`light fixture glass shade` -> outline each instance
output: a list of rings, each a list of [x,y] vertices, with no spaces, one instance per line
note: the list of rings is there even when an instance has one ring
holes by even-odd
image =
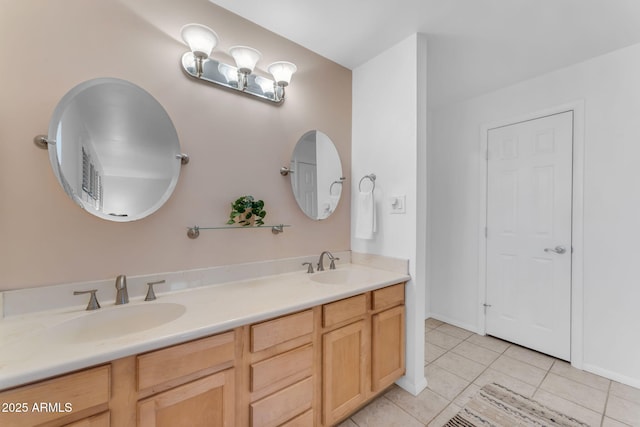
[[[268,71],[274,78],[274,79],[279,86],[286,87],[290,82],[292,76],[297,70],[296,65],[290,62],[283,61],[279,61],[273,63],[268,66]]]
[[[181,37],[189,47],[196,57],[204,58],[208,58],[214,48],[217,44],[219,39],[216,33],[212,29],[200,24],[191,23],[183,26],[181,30]]]
[[[244,46],[234,46],[229,49],[229,52],[234,59],[237,67],[239,71],[245,74],[251,74],[260,58],[262,57],[261,53],[257,50],[250,47]]]

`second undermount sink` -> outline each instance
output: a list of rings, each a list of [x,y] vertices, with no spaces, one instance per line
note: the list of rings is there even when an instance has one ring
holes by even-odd
[[[327,284],[357,284],[365,282],[369,282],[375,279],[369,271],[354,269],[339,269],[335,270],[328,270],[309,275],[310,280],[318,283]]]
[[[186,310],[184,305],[173,303],[153,303],[151,304],[141,304],[104,308],[64,322],[45,330],[48,337],[58,342],[77,343],[115,338],[157,327],[175,320],[183,315]]]

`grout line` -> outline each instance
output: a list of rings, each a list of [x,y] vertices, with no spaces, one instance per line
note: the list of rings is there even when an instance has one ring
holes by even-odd
[[[395,406],[410,417],[414,419],[420,423],[421,424],[426,425],[412,414],[400,406],[398,405],[390,399],[386,397],[386,393],[380,396],[385,399],[393,405]],[[429,423],[431,421],[430,419]]]
[[[560,398],[557,394],[542,388],[542,386],[550,374],[556,375],[562,378],[601,392],[605,391],[577,380],[558,372],[551,372],[556,363],[564,363],[560,360],[548,355],[554,362],[546,369],[515,357],[507,356],[515,360],[541,370],[545,371],[545,375],[536,387],[530,383],[535,389],[531,397],[532,399],[540,390]],[[445,351],[431,362],[425,362],[425,367],[434,363],[442,357],[449,353],[466,341],[485,350],[491,351],[500,355],[504,355],[512,347],[518,347],[535,353],[539,353],[534,350],[525,348],[498,338],[491,337],[507,344],[504,350],[499,351],[468,341],[477,334],[472,334],[464,339],[441,330],[438,332],[457,339],[462,340],[448,350],[431,342],[428,343]],[[469,383],[454,398],[450,400],[431,389],[429,390],[448,401],[448,405],[437,414],[430,422],[437,417],[451,405],[461,406],[454,402],[471,384],[478,386],[475,381],[494,365],[498,359],[496,359],[486,366],[482,363],[460,354],[454,353],[455,355],[484,366],[482,372],[470,381],[465,378],[459,377],[457,374],[437,365],[437,367]],[[606,395],[604,410],[600,413],[601,417],[600,427],[604,425],[604,421],[606,417],[606,411],[611,395],[611,389],[614,381],[609,380]],[[583,404],[566,399],[570,402],[591,411],[596,412],[593,408],[588,408]],[[437,327],[426,330],[425,335],[425,343],[427,340],[427,334],[432,331],[436,330],[441,326],[447,323],[443,323]],[[503,374],[522,382],[527,383],[506,373],[499,371]]]
[[[606,397],[605,404],[603,411],[601,415],[601,421],[600,425],[603,426],[605,417],[605,414],[608,406],[609,400],[611,393],[612,381],[610,381],[607,389],[607,393]]]

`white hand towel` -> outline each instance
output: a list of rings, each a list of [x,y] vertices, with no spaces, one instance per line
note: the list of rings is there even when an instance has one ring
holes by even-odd
[[[357,196],[356,229],[355,237],[361,239],[369,240],[374,238],[374,234],[376,230],[376,225],[375,202],[373,192],[359,192]]]

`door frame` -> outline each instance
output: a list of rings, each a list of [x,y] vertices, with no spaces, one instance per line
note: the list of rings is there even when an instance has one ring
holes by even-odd
[[[583,325],[584,321],[583,312],[583,295],[584,291],[583,276],[584,174],[584,133],[585,119],[584,115],[585,105],[584,99],[529,113],[519,116],[490,123],[482,124],[480,130],[480,202],[478,239],[479,243],[479,252],[478,317],[479,333],[486,334],[486,321],[483,305],[486,301],[487,277],[486,278],[487,263],[486,234],[487,214],[488,134],[490,129],[496,128],[570,111],[573,112],[572,216],[571,291],[571,334],[570,353],[571,365],[579,369],[583,367]]]

